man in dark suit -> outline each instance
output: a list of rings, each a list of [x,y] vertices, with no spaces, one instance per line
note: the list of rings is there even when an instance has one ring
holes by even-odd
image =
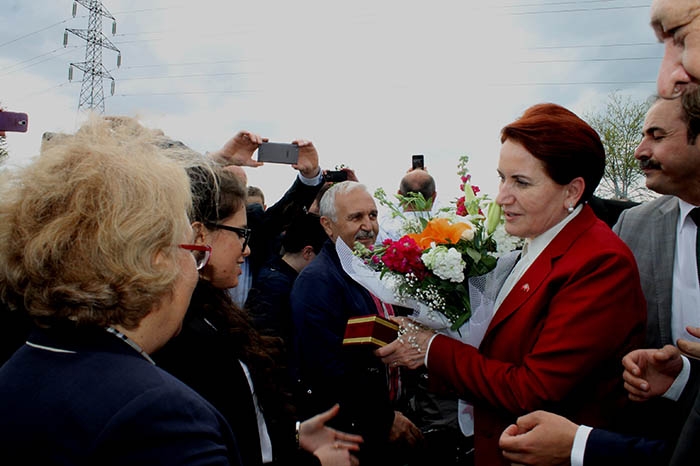
[[[341,241],[352,249],[356,240],[367,246],[373,245],[378,231],[377,210],[374,200],[363,185],[351,180],[333,185],[322,198],[320,206],[321,222],[330,240],[326,241],[319,255],[297,277],[290,296],[292,311],[294,356],[299,379],[304,392],[308,394],[307,408],[311,413],[327,409],[337,402],[341,406],[335,427],[347,432],[361,434],[365,440],[360,453],[361,464],[394,464],[400,453],[406,453],[406,447],[415,444],[421,434],[414,424],[394,408],[390,399],[386,367],[373,354],[371,348],[357,348],[343,347],[342,340],[349,317],[378,314],[378,308],[370,293],[357,283],[343,270],[336,249],[336,242]],[[403,447],[403,452],[397,448],[389,450],[390,446]]]
[[[604,221],[608,226],[613,227],[617,221],[621,213],[625,210],[640,204],[634,201],[614,199],[606,199],[595,196],[593,196],[588,203],[590,205],[597,217]]]
[[[700,300],[695,243],[697,227],[691,217],[691,211],[700,204],[700,155],[700,93],[693,91],[673,100],[660,99],[649,109],[644,125],[644,136],[635,154],[647,178],[647,186],[665,196],[623,212],[613,230],[626,242],[635,255],[647,304],[648,322],[646,346],[672,351],[676,343],[682,348],[700,347],[696,335],[689,333],[686,327],[697,322],[697,304]],[[698,395],[699,372],[688,360],[679,389],[666,393],[669,384],[653,393],[678,402],[673,404],[668,400],[657,400],[639,408],[637,427],[642,426],[644,437],[631,437],[581,426],[572,431],[567,420],[545,413],[534,413],[518,419],[518,427],[505,431],[500,444],[510,459],[526,464],[537,464],[536,458],[545,458],[568,447],[572,457],[572,464],[604,464],[635,459],[636,464],[662,464],[668,461],[681,428],[686,436],[700,428],[698,415],[686,418]],[[637,379],[638,386],[647,381],[647,374],[653,367],[655,349],[631,352],[625,359],[627,385],[633,399],[646,400],[641,388],[636,395],[629,379]],[[570,434],[546,438],[540,434],[553,430],[554,424],[570,428],[557,430]],[[678,456],[691,442],[686,442],[675,449]],[[679,374],[681,367],[676,363],[672,376]],[[635,365],[638,373],[632,376],[630,371]],[[694,405],[700,407],[700,399]]]

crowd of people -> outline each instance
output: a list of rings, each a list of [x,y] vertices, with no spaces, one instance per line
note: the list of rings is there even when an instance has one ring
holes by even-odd
[[[241,130],[219,150],[203,155],[129,117],[93,117],[73,134],[45,139],[39,155],[26,167],[1,171],[0,195],[0,446],[20,464],[369,465],[689,465],[700,455],[700,178],[700,35],[699,0],[653,0],[652,26],[665,49],[658,80],[658,97],[646,114],[641,142],[634,152],[649,187],[661,196],[645,203],[608,203],[593,196],[605,169],[605,152],[598,133],[570,110],[552,103],[534,104],[500,131],[498,203],[503,210],[506,232],[525,241],[504,275],[493,278],[497,294],[488,306],[484,333],[469,345],[413,321],[410,310],[384,302],[347,272],[340,257],[358,242],[367,248],[401,235],[396,224],[380,216],[375,200],[351,169],[343,168],[348,181],[328,181],[313,142],[299,139],[294,179],[286,194],[268,207],[263,190],[247,184],[246,170],[262,166],[253,156],[266,137]],[[399,337],[380,348],[342,344],[349,318],[384,316],[399,327]],[[408,169],[397,191],[403,196],[419,192],[430,204],[437,196],[436,180],[422,167]],[[427,213],[405,204],[406,217],[419,218]]]

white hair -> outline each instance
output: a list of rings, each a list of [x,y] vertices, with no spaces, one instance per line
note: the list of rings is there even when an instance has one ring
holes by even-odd
[[[329,218],[332,222],[337,222],[337,217],[336,198],[337,194],[345,194],[355,190],[360,189],[371,195],[365,185],[355,181],[345,181],[333,184],[323,196],[319,204],[319,212],[320,216]]]

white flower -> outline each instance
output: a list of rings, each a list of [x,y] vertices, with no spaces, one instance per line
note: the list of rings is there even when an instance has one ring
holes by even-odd
[[[459,251],[454,248],[448,248],[444,246],[438,246],[432,248],[421,256],[423,263],[437,276],[442,279],[458,283],[464,281],[464,269],[466,265]]]
[[[474,237],[476,228],[474,224],[470,221],[462,217],[461,219],[452,223],[454,224],[461,223],[467,225],[468,228],[463,231],[461,235],[461,239],[468,241],[472,241]]]
[[[522,247],[525,241],[521,238],[510,235],[506,232],[503,225],[499,225],[493,234],[493,239],[495,240],[497,247],[497,252],[493,255],[499,257],[509,252]]]

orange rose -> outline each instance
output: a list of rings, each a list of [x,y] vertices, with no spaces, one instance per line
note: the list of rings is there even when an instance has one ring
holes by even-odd
[[[455,244],[460,240],[462,233],[466,230],[471,228],[467,223],[461,223],[451,224],[446,218],[437,218],[429,221],[425,229],[419,234],[408,234],[423,250],[430,247],[431,243],[440,244]]]

